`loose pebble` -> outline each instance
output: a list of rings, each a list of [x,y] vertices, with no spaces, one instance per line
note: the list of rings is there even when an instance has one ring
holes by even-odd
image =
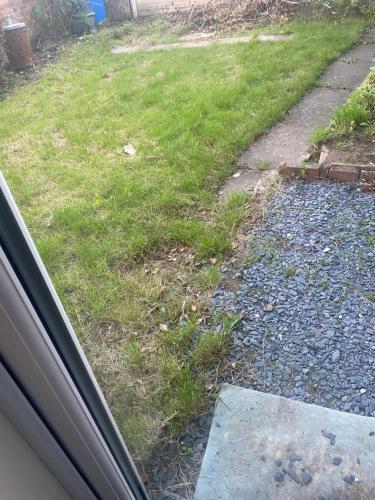
[[[280,482],[282,482],[283,481],[285,476],[284,475],[282,472],[277,472],[274,476],[275,481]]]
[[[353,483],[355,480],[355,476],[351,474],[352,475],[348,475],[343,478],[344,481],[348,484],[353,484]]]
[[[305,471],[302,474],[302,478],[301,480],[302,484],[306,486],[307,485],[312,481],[312,475],[309,473]]]
[[[335,445],[336,440],[336,436],[333,433],[324,431],[322,429],[322,435],[329,440],[331,446]]]

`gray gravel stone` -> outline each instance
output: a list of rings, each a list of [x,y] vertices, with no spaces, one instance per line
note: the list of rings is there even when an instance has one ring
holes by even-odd
[[[348,475],[343,478],[344,481],[348,484],[353,484],[353,483],[355,480],[355,476],[351,474],[352,475]]]
[[[298,475],[293,466],[289,465],[289,466],[287,469],[283,468],[282,470],[285,475],[290,475],[288,476],[296,482],[296,483],[300,483],[300,479]]]
[[[301,481],[303,485],[308,485],[312,480],[312,476],[309,472],[305,471],[302,474],[302,476]]]
[[[334,363],[338,361],[340,357],[340,352],[341,351],[337,350],[333,352],[332,357],[332,362],[334,362]]]
[[[281,472],[277,472],[274,476],[275,481],[280,482],[282,482],[284,479],[284,474]]]
[[[337,456],[335,458],[334,456],[332,463],[337,466],[341,464],[342,462],[342,458]]]
[[[322,435],[329,440],[331,446],[334,446],[336,441],[336,437],[333,433],[324,431],[322,431]]]

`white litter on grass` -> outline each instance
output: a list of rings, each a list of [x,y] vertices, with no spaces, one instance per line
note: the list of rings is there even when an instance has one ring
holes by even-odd
[[[136,154],[136,150],[133,145],[129,144],[126,144],[124,147],[124,152],[130,156],[135,156]]]
[[[331,249],[329,247],[325,247],[327,248],[324,248],[323,252],[326,253],[330,251]]]
[[[241,174],[241,172],[237,172],[232,175],[233,178],[238,178]]]

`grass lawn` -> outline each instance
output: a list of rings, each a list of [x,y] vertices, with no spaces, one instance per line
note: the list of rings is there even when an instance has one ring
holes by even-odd
[[[285,29],[294,33],[292,42],[252,43],[148,53],[112,55],[108,48],[117,44],[118,32],[107,30],[69,49],[61,61],[47,69],[40,81],[23,88],[1,103],[0,160],[4,174],[11,188],[131,450],[136,458],[144,458],[166,423],[175,432],[204,403],[208,372],[221,359],[234,318],[219,318],[224,323],[222,334],[204,333],[207,292],[219,279],[218,265],[231,248],[233,233],[245,210],[246,198],[238,195],[224,204],[217,204],[216,194],[223,180],[232,172],[235,158],[252,140],[281,118],[314,82],[328,63],[358,39],[366,22],[347,18],[343,22],[295,23]],[[122,149],[127,142],[137,148],[137,157],[129,158]]]

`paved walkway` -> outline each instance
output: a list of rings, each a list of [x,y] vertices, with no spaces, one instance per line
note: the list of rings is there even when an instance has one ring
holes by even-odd
[[[248,149],[240,158],[238,162],[238,170],[235,177],[230,178],[224,186],[222,192],[224,198],[233,192],[243,190],[250,193],[254,191],[266,173],[258,169],[260,165],[267,165],[270,169],[274,169],[284,162],[291,166],[297,166],[303,161],[311,144],[311,136],[318,126],[322,126],[328,123],[336,111],[347,99],[350,93],[358,87],[366,77],[374,63],[375,49],[375,33],[370,32],[364,42],[343,55],[339,60],[331,64],[321,77],[317,86],[309,92],[293,107],[284,120],[273,127]]]

